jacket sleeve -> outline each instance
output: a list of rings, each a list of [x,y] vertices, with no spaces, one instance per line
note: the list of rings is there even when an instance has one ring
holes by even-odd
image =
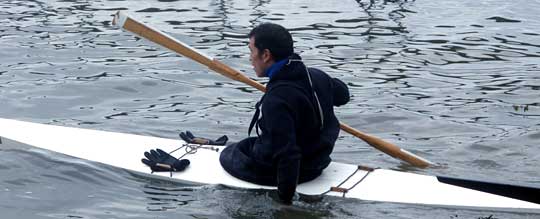
[[[268,145],[273,151],[272,163],[277,167],[276,171],[278,192],[280,199],[285,203],[290,203],[294,195],[298,183],[301,155],[300,149],[296,143],[295,130],[295,113],[292,109],[290,101],[286,101],[286,97],[282,96],[280,97],[268,95],[263,105],[262,111],[265,125],[268,138]]]
[[[333,102],[334,106],[340,106],[346,104],[350,99],[350,95],[349,90],[346,84],[340,80],[336,78],[332,78]]]

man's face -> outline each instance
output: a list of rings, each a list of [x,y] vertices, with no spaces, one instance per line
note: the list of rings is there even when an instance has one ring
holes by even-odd
[[[265,49],[266,50],[260,51],[258,49],[255,45],[255,41],[254,37],[251,37],[249,41],[250,56],[250,60],[255,72],[258,77],[262,77],[266,76],[265,73],[266,69],[272,65],[273,63],[269,50]]]

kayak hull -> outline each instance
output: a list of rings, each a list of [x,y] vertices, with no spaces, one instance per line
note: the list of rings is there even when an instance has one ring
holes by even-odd
[[[12,146],[20,143],[76,157],[109,165],[144,174],[150,174],[154,177],[194,184],[221,184],[234,187],[253,189],[277,189],[274,187],[258,185],[240,180],[228,174],[221,166],[219,162],[219,155],[222,148],[213,146],[188,145],[180,139],[170,139],[138,135],[42,124],[0,118],[0,147]],[[314,180],[298,185],[297,192],[308,195],[327,195],[373,201],[391,202],[477,208],[516,209],[525,209],[540,210],[540,204],[533,199],[520,200],[516,197],[512,198],[473,189],[442,182],[438,177],[383,169],[373,169],[356,165],[332,162],[319,177]],[[184,156],[192,163],[182,172],[153,172],[141,162],[144,152],[156,148],[169,152],[176,157]],[[525,188],[534,193],[540,190],[533,188]]]

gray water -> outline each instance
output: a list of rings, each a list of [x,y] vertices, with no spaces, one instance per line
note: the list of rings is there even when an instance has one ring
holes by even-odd
[[[185,129],[211,138],[225,133],[233,140],[244,139],[256,102],[262,93],[241,83],[224,78],[193,62],[111,25],[112,13],[123,10],[253,77],[245,34],[260,22],[276,22],[289,27],[296,41],[294,46],[307,63],[347,82],[353,97],[349,104],[336,110],[340,120],[360,130],[385,139],[439,164],[438,168],[418,169],[385,155],[346,133],[341,134],[333,154],[334,161],[433,175],[443,175],[535,186],[540,187],[540,68],[540,1],[519,0],[381,1],[235,0],[125,0],[0,0],[0,117],[43,123],[172,138]],[[0,149],[0,218],[448,218],[540,218],[539,214],[372,202],[329,197],[321,200],[296,201],[292,207],[281,206],[274,201],[271,192],[236,189],[215,185],[197,187],[149,179],[116,168],[36,149]]]

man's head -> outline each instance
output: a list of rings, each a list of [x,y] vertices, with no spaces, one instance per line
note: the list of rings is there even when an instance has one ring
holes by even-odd
[[[286,58],[293,54],[293,42],[291,34],[283,27],[279,25],[271,23],[263,23],[254,28],[248,35],[249,39],[250,57],[251,62],[258,77],[266,76],[265,73],[266,69],[276,62]]]

